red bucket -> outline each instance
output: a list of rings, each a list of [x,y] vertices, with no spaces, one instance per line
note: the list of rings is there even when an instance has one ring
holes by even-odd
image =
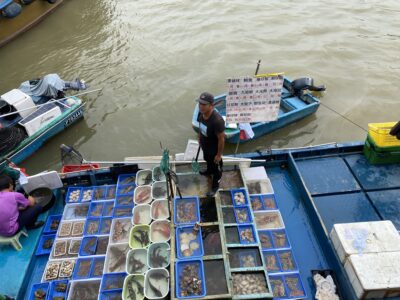
[[[90,164],[72,165],[64,165],[61,170],[61,173],[65,173],[83,171],[92,169],[96,169],[100,168],[100,165],[98,164],[92,163],[94,164]]]

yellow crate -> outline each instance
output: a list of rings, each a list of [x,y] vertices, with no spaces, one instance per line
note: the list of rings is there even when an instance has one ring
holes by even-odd
[[[387,147],[400,146],[400,140],[399,140],[394,136],[390,135],[389,133],[393,126],[395,126],[397,122],[388,122],[386,123],[369,123],[368,126],[369,130],[368,132],[370,136],[373,140],[376,145],[380,147]]]

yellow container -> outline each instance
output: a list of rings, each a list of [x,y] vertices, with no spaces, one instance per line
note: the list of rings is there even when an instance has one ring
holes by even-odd
[[[368,128],[369,130],[368,132],[370,136],[373,140],[376,145],[380,147],[393,147],[400,146],[400,140],[399,140],[394,136],[390,135],[389,133],[393,126],[395,126],[397,122],[389,122],[385,123],[372,123],[368,124]]]

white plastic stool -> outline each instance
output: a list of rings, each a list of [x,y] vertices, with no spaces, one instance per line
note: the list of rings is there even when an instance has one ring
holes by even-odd
[[[28,235],[24,228],[18,232],[18,233],[13,236],[9,237],[6,237],[0,236],[0,244],[5,244],[12,245],[17,251],[21,251],[23,247],[22,246],[19,240],[21,234],[28,238]]]

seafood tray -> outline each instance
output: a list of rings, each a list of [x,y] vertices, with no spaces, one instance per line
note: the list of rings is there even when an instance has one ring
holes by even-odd
[[[287,290],[288,297],[297,299],[306,298],[307,296],[301,279],[298,273],[294,273],[292,274],[287,274],[283,275],[285,283]]]
[[[113,212],[113,218],[131,217],[132,215],[132,211],[134,206],[132,205],[128,205],[130,206],[115,206]]]
[[[228,206],[226,207],[222,207],[222,211],[223,221],[225,224],[235,224],[236,222],[236,220],[234,212],[233,206]]]
[[[74,203],[72,204],[66,204],[63,215],[62,219],[65,220],[82,219],[86,219],[89,208],[89,203],[80,203],[76,204]]]
[[[280,213],[279,210],[273,210],[269,211],[260,211],[254,212],[254,219],[256,227],[258,230],[271,229],[279,229],[284,228],[284,224]]]
[[[168,270],[160,268],[161,269],[152,269],[145,273],[144,290],[144,294],[147,299],[163,299],[169,294],[170,276]]]
[[[80,201],[83,202],[88,202],[92,200],[93,196],[93,187],[84,187],[86,188],[82,188]]]
[[[274,247],[271,234],[271,231],[265,230],[260,231],[259,229],[258,233],[259,239],[263,250],[273,249]]]
[[[113,219],[112,222],[110,233],[110,244],[119,243],[127,243],[129,239],[129,234],[132,227],[131,220],[131,218],[122,218],[118,219]]]
[[[152,221],[150,212],[151,210],[151,206],[147,204],[138,204],[140,205],[136,205],[133,209],[133,213],[132,222],[133,225],[148,224]]]
[[[57,236],[62,238],[65,237],[69,237],[71,235],[73,224],[73,222],[61,222],[59,226]]]
[[[174,200],[174,221],[175,225],[181,225],[194,224],[200,221],[199,197],[183,197],[182,199],[177,196]]]
[[[61,221],[62,215],[49,215],[46,221],[46,223],[43,230],[43,234],[45,234],[56,233],[58,229],[60,221]]]
[[[256,233],[254,229],[253,225],[238,225],[238,229],[240,241],[241,244],[257,244],[257,238]]]
[[[146,249],[141,248],[137,249],[133,249],[128,252],[126,260],[126,273],[131,274],[144,274],[149,268],[147,264],[147,262],[148,250]]]
[[[118,273],[125,272],[126,258],[127,254],[130,249],[128,244],[127,243],[125,244],[121,244],[109,245],[109,246],[107,250],[107,254],[104,266],[104,269],[105,273]]]
[[[118,185],[117,190],[117,195],[133,195],[136,187],[136,186],[133,182],[133,184],[122,185]]]
[[[278,256],[276,251],[275,250],[272,250],[268,251],[263,251],[264,260],[266,265],[266,268],[269,274],[272,273],[276,273],[281,272],[281,267],[280,265]]]
[[[131,249],[141,248],[145,248],[146,247],[150,244],[150,236],[149,238],[150,226],[148,225],[136,225],[131,228],[129,235],[129,245]]]
[[[152,177],[153,181],[165,181],[166,179],[165,174],[162,173],[160,168],[159,166],[155,166],[152,171]]]
[[[170,262],[170,246],[168,243],[164,242],[162,243],[153,243],[149,246],[148,250],[147,265],[151,268],[166,268],[169,266]]]
[[[167,185],[166,181],[157,181],[153,183],[151,191],[151,197],[154,199],[167,199]]]
[[[68,250],[68,254],[71,255],[78,255],[80,247],[82,240],[83,239],[73,239],[70,241],[70,245]]]
[[[250,199],[251,205],[253,211],[260,211],[265,210],[265,208],[263,200],[261,196],[262,195],[250,195]]]
[[[71,260],[71,259],[69,260],[63,260],[61,263],[59,273],[59,278],[69,278],[72,276],[76,260]]]
[[[67,254],[67,250],[69,247],[69,240],[65,239],[56,239],[54,243],[52,255],[53,258],[59,258],[64,256]]]
[[[175,282],[176,298],[182,299],[204,297],[206,294],[204,271],[203,261],[195,259],[196,260],[183,260],[176,262],[175,267]],[[189,280],[188,282],[185,280]]]
[[[151,189],[152,189],[150,185],[144,185],[136,188],[134,192],[134,203],[137,204],[141,204],[150,203],[152,200]]]
[[[113,213],[114,203],[114,201],[106,201],[104,204],[102,215],[102,216],[107,217],[112,217]]]
[[[248,224],[253,222],[250,210],[248,207],[234,207],[234,211],[235,215],[236,223],[241,224]]]
[[[95,253],[95,255],[105,255],[107,251],[107,249],[109,242],[109,235],[105,235],[103,236],[99,236],[98,238],[97,245]]]
[[[127,275],[127,274],[123,272],[124,273],[118,273],[104,274],[102,278],[101,286],[100,290],[101,292],[106,291],[112,291],[116,290],[122,292],[123,284],[124,284],[124,280]]]
[[[237,226],[226,226],[224,227],[226,239],[226,244],[240,244],[240,242],[238,228]]]
[[[193,232],[194,226],[186,226],[182,227],[176,227],[176,234],[175,238],[176,240],[176,247],[177,255],[178,259],[187,259],[191,258],[200,257],[204,255],[204,251],[203,247],[201,227],[200,227],[198,232]]]
[[[280,229],[278,230],[272,230],[270,231],[274,248],[278,249],[283,248],[291,248],[291,246],[285,229]]]
[[[82,187],[69,187],[67,191],[66,197],[65,200],[68,203],[73,203],[80,202],[80,201],[82,194]]]
[[[248,198],[247,193],[245,189],[235,189],[231,190],[231,198],[234,206],[246,206],[250,203],[248,203]]]
[[[153,180],[152,177],[152,170],[146,169],[145,170],[141,170],[137,172],[136,177],[136,182],[135,182],[137,186],[146,185],[147,185],[151,184]]]
[[[99,233],[100,228],[101,218],[88,218],[86,221],[84,232],[84,236],[93,235],[95,235]]]
[[[53,280],[57,279],[58,278],[61,262],[62,261],[48,261],[44,272],[43,275],[42,282]]]
[[[100,297],[99,295],[99,300],[118,300],[122,299],[122,289],[115,290],[111,291],[105,291],[101,292]]]
[[[83,219],[82,221],[78,221],[73,223],[72,228],[71,236],[75,237],[82,236],[83,234],[85,223],[85,222]]]
[[[97,186],[93,187],[93,190],[92,201],[106,200],[106,196],[107,186],[103,185],[105,186]]]
[[[144,298],[144,275],[139,275],[135,274],[137,275],[129,275],[125,278],[124,282],[122,295],[122,299],[127,300],[143,300]]]
[[[277,250],[277,253],[282,272],[293,272],[298,271],[297,264],[291,250]]]
[[[102,277],[103,273],[104,266],[105,260],[105,256],[101,256],[103,257],[95,257],[93,260],[92,268],[91,270],[90,277],[95,278],[97,278]]]
[[[35,255],[46,255],[51,253],[53,243],[56,237],[56,234],[51,234],[49,235],[42,235],[40,238]]]
[[[79,258],[76,263],[74,271],[72,277],[73,280],[81,279],[85,279],[90,277],[90,273],[92,266],[93,262],[93,258]]]
[[[240,268],[253,268],[262,266],[262,264],[261,257],[259,253],[259,249],[256,247],[247,248],[242,247],[240,248],[228,248],[229,256],[229,261],[231,269]]]
[[[134,184],[136,181],[136,174],[132,173],[133,174],[125,174],[119,175],[117,183],[117,186],[130,184]]]
[[[267,284],[266,277],[264,272],[237,272],[232,274],[232,279],[233,291],[234,295],[257,295],[257,298],[265,299],[265,297],[261,298],[260,296],[263,294],[268,293],[268,289]]]
[[[276,200],[274,195],[272,194],[263,194],[265,195],[260,195],[262,199],[265,211],[266,210],[277,210],[278,208]]]
[[[152,222],[150,226],[150,240],[152,243],[161,242],[166,242],[170,240],[171,234],[171,222],[168,220],[157,220],[153,222]]]
[[[87,256],[94,255],[96,251],[98,239],[98,237],[94,236],[87,236],[82,239],[81,245],[79,251],[79,256]]]
[[[88,215],[88,217],[101,217],[103,212],[104,203],[105,203],[104,201],[101,201],[97,202],[91,202],[90,205]]]
[[[67,291],[69,280],[57,280],[59,281],[54,281],[50,282],[50,287],[49,294],[47,299],[52,300],[57,299],[61,300],[62,299],[67,299]]]
[[[154,220],[162,220],[167,219],[170,217],[169,206],[168,200],[154,200],[151,205],[151,218]]]
[[[116,185],[108,185],[107,187],[106,196],[105,194],[105,199],[109,200],[114,199],[115,199],[116,195]]]
[[[133,196],[131,195],[119,195],[115,197],[117,198],[116,199],[115,204],[116,206],[133,205]]]
[[[112,217],[102,217],[100,221],[100,227],[99,234],[109,234],[111,229],[112,219]]]
[[[29,300],[43,299],[47,299],[49,292],[49,283],[37,283],[39,284],[34,284],[31,289]]]
[[[89,300],[97,300],[98,298],[98,293],[100,285],[100,280],[98,279],[96,280],[83,280],[75,281],[71,282],[70,289],[68,295],[68,300],[82,299]]]
[[[251,194],[274,194],[274,191],[271,183],[269,179],[267,178],[259,180],[246,180],[246,184],[249,192]]]
[[[286,288],[284,281],[285,283],[284,277],[279,275],[271,275],[270,274],[269,279],[271,286],[274,299],[286,299],[288,298],[287,287]]]

